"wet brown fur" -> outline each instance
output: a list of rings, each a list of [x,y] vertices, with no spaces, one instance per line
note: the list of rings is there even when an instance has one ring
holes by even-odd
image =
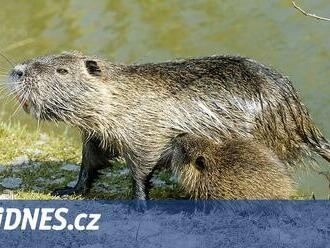
[[[202,138],[186,134],[188,135],[182,135],[173,140],[173,147],[172,168],[179,178],[179,183],[190,198],[202,199],[288,199],[295,194],[295,184],[290,176],[290,172],[286,165],[282,163],[272,151],[264,145],[259,144],[256,140],[234,139],[227,140],[220,145],[206,138]]]
[[[149,180],[156,166],[168,166],[172,154],[171,141],[179,135],[187,133],[206,138],[218,143],[223,143],[234,138],[255,140],[273,152],[282,163],[294,166],[298,161],[315,153],[330,161],[330,145],[312,121],[306,108],[300,100],[290,81],[284,76],[272,69],[251,59],[234,56],[213,56],[158,63],[125,65],[115,64],[106,60],[77,53],[66,53],[44,56],[32,59],[16,66],[11,74],[9,87],[28,108],[26,110],[40,120],[63,121],[80,128],[83,134],[83,157],[81,171],[76,187],[55,191],[57,195],[77,193],[82,194],[87,193],[97,175],[97,171],[107,165],[107,159],[117,156],[124,157],[132,173],[134,184],[134,196],[139,199],[148,199]]]

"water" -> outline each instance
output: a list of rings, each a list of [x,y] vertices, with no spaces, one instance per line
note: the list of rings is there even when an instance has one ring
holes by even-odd
[[[236,0],[214,1],[158,1],[154,0],[136,1],[51,1],[1,1],[0,30],[0,49],[14,61],[18,62],[34,56],[66,50],[76,50],[109,58],[116,62],[130,63],[135,62],[161,61],[176,58],[221,54],[238,54],[248,56],[270,65],[289,76],[299,91],[304,102],[309,108],[314,120],[323,132],[330,138],[329,118],[330,114],[330,66],[329,62],[330,52],[330,23],[316,20],[302,15],[292,7],[290,1],[278,0],[270,0],[240,1]],[[310,173],[299,172],[301,179],[300,189],[306,193],[315,192],[317,197],[325,197],[329,194],[327,181],[323,177]],[[0,107],[0,122],[22,122],[32,131],[37,125],[36,121],[21,111],[11,117],[14,110],[13,102],[2,101]],[[314,13],[325,16],[330,15],[330,6],[327,0],[298,1],[306,10],[310,9]],[[40,129],[45,132],[52,130],[72,136],[76,134],[71,128],[42,123]],[[3,58],[0,62],[1,74],[9,70],[9,66]],[[327,163],[322,163],[325,169]]]

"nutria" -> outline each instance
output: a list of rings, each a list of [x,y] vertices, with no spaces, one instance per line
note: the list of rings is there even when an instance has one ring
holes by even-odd
[[[314,125],[305,107],[300,101],[294,88],[289,80],[274,70],[248,58],[231,56],[215,56],[189,59],[159,63],[135,64],[128,65],[116,64],[101,58],[86,56],[81,53],[66,53],[44,56],[32,59],[16,66],[10,74],[8,86],[24,106],[25,110],[40,120],[63,121],[82,129],[84,140],[83,158],[78,184],[73,188],[66,188],[53,192],[58,195],[77,193],[82,194],[87,192],[96,176],[99,168],[105,166],[108,159],[118,155],[123,156],[127,162],[133,176],[135,197],[139,199],[148,199],[149,180],[156,166],[168,166],[171,156],[171,140],[179,134],[188,133],[209,138],[217,142],[222,142],[229,138],[237,137],[252,138],[269,147],[283,163],[292,164],[306,156],[310,156],[312,151],[330,161],[330,144]]]
[[[295,194],[295,184],[291,177],[291,170],[283,163],[278,158],[270,149],[254,140],[241,138],[235,139],[227,139],[223,143],[219,144],[207,138],[199,137],[188,134],[178,136],[173,141],[172,169],[177,174],[180,184],[184,190],[191,198],[201,199],[288,199]]]

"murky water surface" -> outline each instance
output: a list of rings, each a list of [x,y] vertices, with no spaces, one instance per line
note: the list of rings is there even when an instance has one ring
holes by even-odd
[[[288,0],[270,0],[240,1],[236,0],[214,1],[158,1],[154,0],[136,1],[85,1],[80,0],[70,1],[38,1],[2,1],[0,13],[0,50],[16,62],[22,61],[28,58],[49,53],[55,53],[65,50],[79,50],[89,54],[95,54],[109,58],[116,62],[132,63],[137,62],[162,61],[177,58],[218,54],[238,54],[252,57],[279,70],[291,78],[317,124],[326,135],[330,138],[330,78],[330,24],[305,17],[292,8]],[[0,110],[0,122],[21,122],[31,130],[37,128],[37,122],[20,110],[14,116],[15,106],[12,101],[5,101],[1,95]],[[315,192],[318,197],[325,197],[329,194],[328,183],[324,178],[313,173],[298,172],[301,177],[301,190],[307,193]],[[299,1],[302,6],[320,15],[330,15],[330,4],[327,0]],[[44,132],[53,131],[66,135],[78,135],[75,131],[68,127],[42,123],[39,128]],[[10,68],[4,59],[0,59],[0,74],[6,74]],[[326,170],[326,163],[321,163]]]

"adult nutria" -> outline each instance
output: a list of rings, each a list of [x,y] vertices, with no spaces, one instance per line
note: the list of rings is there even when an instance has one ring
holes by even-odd
[[[99,58],[86,56],[79,53],[66,53],[44,56],[32,59],[16,66],[10,74],[9,87],[23,105],[25,110],[40,120],[64,121],[80,128],[84,138],[83,158],[78,184],[73,188],[66,188],[53,192],[59,195],[77,193],[87,193],[99,170],[111,156],[121,155],[125,158],[133,175],[135,197],[139,199],[147,199],[149,180],[155,167],[167,165],[171,157],[171,140],[178,135],[188,133],[209,138],[218,142],[223,142],[229,138],[237,137],[252,138],[267,146],[285,163],[292,164],[312,151],[330,161],[330,145],[313,123],[290,81],[277,72],[248,58],[228,56],[215,56],[160,63],[121,65]]]
[[[181,186],[191,198],[201,199],[289,199],[295,192],[295,185],[290,176],[290,171],[285,164],[280,161],[277,157],[270,149],[254,140],[236,139],[229,139],[220,144],[209,139],[187,134],[179,136],[173,140],[172,170],[177,174]]]

